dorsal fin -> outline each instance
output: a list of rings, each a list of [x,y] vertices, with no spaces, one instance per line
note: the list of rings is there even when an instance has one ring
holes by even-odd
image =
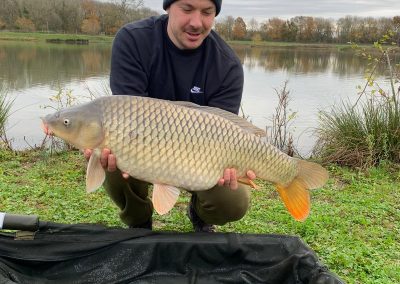
[[[197,104],[191,102],[183,101],[174,101],[171,103],[189,108],[198,109],[196,110],[207,112],[211,114],[217,115],[229,120],[234,123],[240,127],[244,130],[253,134],[261,137],[266,136],[266,132],[262,129],[255,126],[251,123],[245,119],[237,115],[219,108],[207,106],[201,106]]]

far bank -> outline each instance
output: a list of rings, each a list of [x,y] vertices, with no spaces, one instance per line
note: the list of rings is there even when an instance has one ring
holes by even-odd
[[[73,41],[79,41],[84,40],[90,43],[111,43],[115,36],[103,35],[72,34],[56,33],[28,32],[12,32],[4,31],[0,33],[0,40],[15,41],[27,41],[44,43],[47,41],[58,41],[61,43],[68,40]],[[303,47],[323,49],[336,49],[340,50],[347,49],[351,49],[351,44],[322,43],[313,43],[291,42],[260,41],[239,41],[226,41],[231,45],[241,45],[255,47]],[[374,46],[369,44],[370,45],[361,45],[363,46],[372,48]]]

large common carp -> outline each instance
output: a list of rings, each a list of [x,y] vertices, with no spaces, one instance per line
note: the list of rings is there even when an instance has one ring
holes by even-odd
[[[310,196],[308,190],[323,186],[328,178],[327,171],[318,164],[292,158],[267,142],[258,134],[263,131],[236,115],[216,108],[201,106],[187,102],[175,102],[136,96],[106,96],[94,100],[88,103],[68,108],[42,118],[44,131],[48,134],[57,136],[81,149],[94,149],[88,164],[86,176],[86,187],[89,192],[93,191],[103,184],[105,173],[100,164],[101,149],[109,148],[116,157],[118,168],[134,177],[154,184],[153,197],[154,207],[158,213],[164,214],[172,208],[178,199],[180,189],[195,191],[207,190],[215,186],[226,168],[236,168],[239,176],[244,176],[248,170],[254,171],[258,178],[274,183],[286,207],[294,218],[301,221],[306,219],[310,210]]]

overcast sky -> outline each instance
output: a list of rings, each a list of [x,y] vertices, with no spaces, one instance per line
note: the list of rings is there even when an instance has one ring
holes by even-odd
[[[337,19],[349,15],[365,17],[369,16],[376,17],[387,17],[400,16],[400,0],[308,0],[242,0],[223,0],[222,8],[219,17],[223,18],[224,16],[242,17],[247,21],[253,18],[260,22],[273,17],[278,17],[282,19],[288,19],[295,16],[310,16]],[[163,0],[144,0],[144,6],[163,14],[162,4]]]

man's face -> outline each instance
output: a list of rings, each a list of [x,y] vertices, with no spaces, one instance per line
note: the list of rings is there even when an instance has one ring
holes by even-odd
[[[214,2],[210,0],[179,0],[172,3],[171,5],[167,10],[169,17],[167,31],[169,37],[178,49],[194,49],[200,46],[205,38],[207,37],[211,30],[215,18],[216,10]]]

